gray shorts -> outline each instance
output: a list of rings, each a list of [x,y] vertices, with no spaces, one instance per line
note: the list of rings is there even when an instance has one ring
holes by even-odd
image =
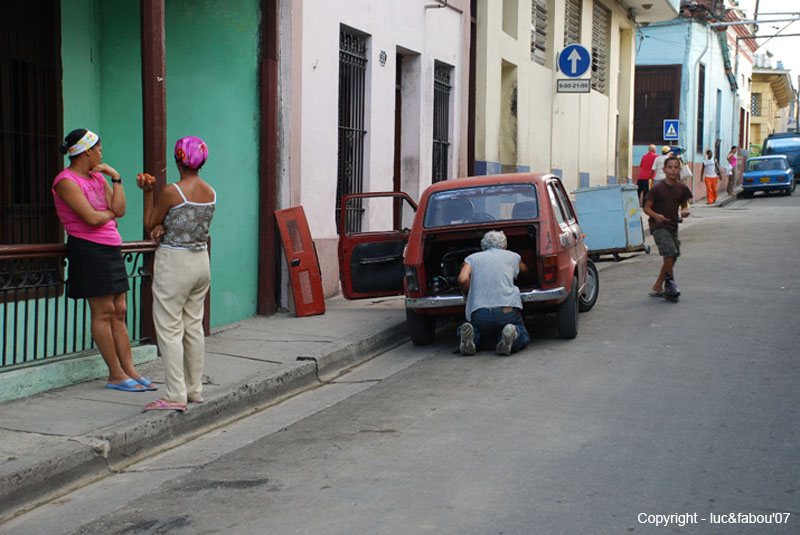
[[[678,258],[680,255],[680,242],[677,236],[665,228],[657,228],[652,230],[652,235],[661,256]]]

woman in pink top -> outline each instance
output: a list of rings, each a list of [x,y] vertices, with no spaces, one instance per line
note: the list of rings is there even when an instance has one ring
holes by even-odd
[[[92,336],[109,370],[107,388],[135,392],[156,389],[152,382],[138,373],[134,368],[128,331],[125,321],[126,305],[126,293],[129,289],[126,271],[121,252],[121,237],[117,229],[116,218],[124,216],[126,209],[126,199],[119,173],[111,166],[102,162],[102,145],[97,135],[84,129],[70,131],[61,147],[62,154],[69,154],[70,165],[56,176],[52,189],[56,210],[68,236],[67,247],[68,268],[67,295],[73,299],[86,298],[90,307]],[[110,176],[113,187],[108,184],[103,174]]]
[[[729,196],[733,196],[737,178],[737,165],[738,161],[737,156],[737,146],[733,146],[727,156],[727,160],[729,164],[729,176],[727,185],[726,190]]]

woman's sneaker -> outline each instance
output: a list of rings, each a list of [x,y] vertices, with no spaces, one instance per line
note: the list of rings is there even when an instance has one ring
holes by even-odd
[[[511,353],[513,345],[518,336],[517,328],[511,324],[506,324],[502,331],[500,340],[496,347],[496,353],[503,356],[509,356]]]
[[[469,323],[464,323],[460,329],[460,341],[459,350],[462,355],[467,356],[475,355],[476,351],[476,348],[474,340],[474,327]]]

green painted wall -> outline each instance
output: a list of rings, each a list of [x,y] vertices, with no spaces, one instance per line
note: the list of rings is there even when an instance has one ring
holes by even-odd
[[[97,0],[62,0],[61,13],[62,41],[62,76],[63,125],[64,135],[76,128],[88,128],[101,134],[101,110],[99,104],[101,84],[100,79],[100,40],[98,30],[99,11],[97,5]],[[65,167],[69,161],[65,156]]]
[[[143,128],[140,29],[140,0],[115,0],[114,2],[100,1],[100,25],[101,91],[99,105],[101,112],[101,135],[103,142],[103,159],[118,170],[122,177],[127,201],[126,215],[118,221],[118,227],[124,241],[137,241],[143,239],[143,223],[142,194],[136,185],[136,174],[143,171]]]
[[[218,203],[211,229],[212,247],[211,325],[219,326],[254,316],[256,308],[258,232],[258,64],[260,0],[171,0],[166,3],[166,42],[167,140],[168,162],[175,140],[185,135],[197,135],[208,143],[210,156],[201,174],[218,192]],[[122,174],[127,198],[127,213],[118,223],[124,241],[141,240],[142,196],[135,184],[135,174],[142,171],[143,146],[139,0],[62,0],[62,42],[64,133],[81,126],[96,131],[102,138],[104,159]],[[170,163],[167,170],[167,182],[177,181],[178,172]]]
[[[209,158],[200,175],[217,190],[218,202],[211,228],[212,258],[211,326],[218,326],[253,316],[256,312],[258,229],[258,135],[259,115],[258,98],[259,0],[171,0],[166,3],[167,97],[167,134],[169,155],[177,138],[193,134],[205,140],[209,148]],[[169,183],[177,179],[177,169],[168,167]]]
[[[127,214],[117,222],[124,241],[142,240],[142,198],[135,182],[136,173],[141,172],[143,155],[140,31],[139,0],[118,0],[112,3],[95,0],[62,0],[62,68],[63,72],[62,95],[64,114],[64,135],[76,128],[89,128],[101,136],[104,160],[118,170],[123,178],[127,201]],[[65,157],[65,166],[70,163]]]

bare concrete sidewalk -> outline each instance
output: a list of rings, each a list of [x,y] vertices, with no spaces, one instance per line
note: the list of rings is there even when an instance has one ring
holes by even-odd
[[[90,381],[0,404],[0,522],[24,508],[43,502],[69,489],[117,470],[152,452],[206,431],[212,427],[243,416],[344,370],[406,341],[404,304],[401,297],[350,302],[338,297],[326,301],[327,313],[302,319],[283,312],[266,318],[252,318],[219,330],[207,338],[204,386],[205,404],[190,404],[185,414],[172,411],[143,411],[144,404],[163,396],[163,369],[160,359],[139,367],[139,371],[154,380],[161,388],[157,391],[130,393],[104,388],[106,380]]]

